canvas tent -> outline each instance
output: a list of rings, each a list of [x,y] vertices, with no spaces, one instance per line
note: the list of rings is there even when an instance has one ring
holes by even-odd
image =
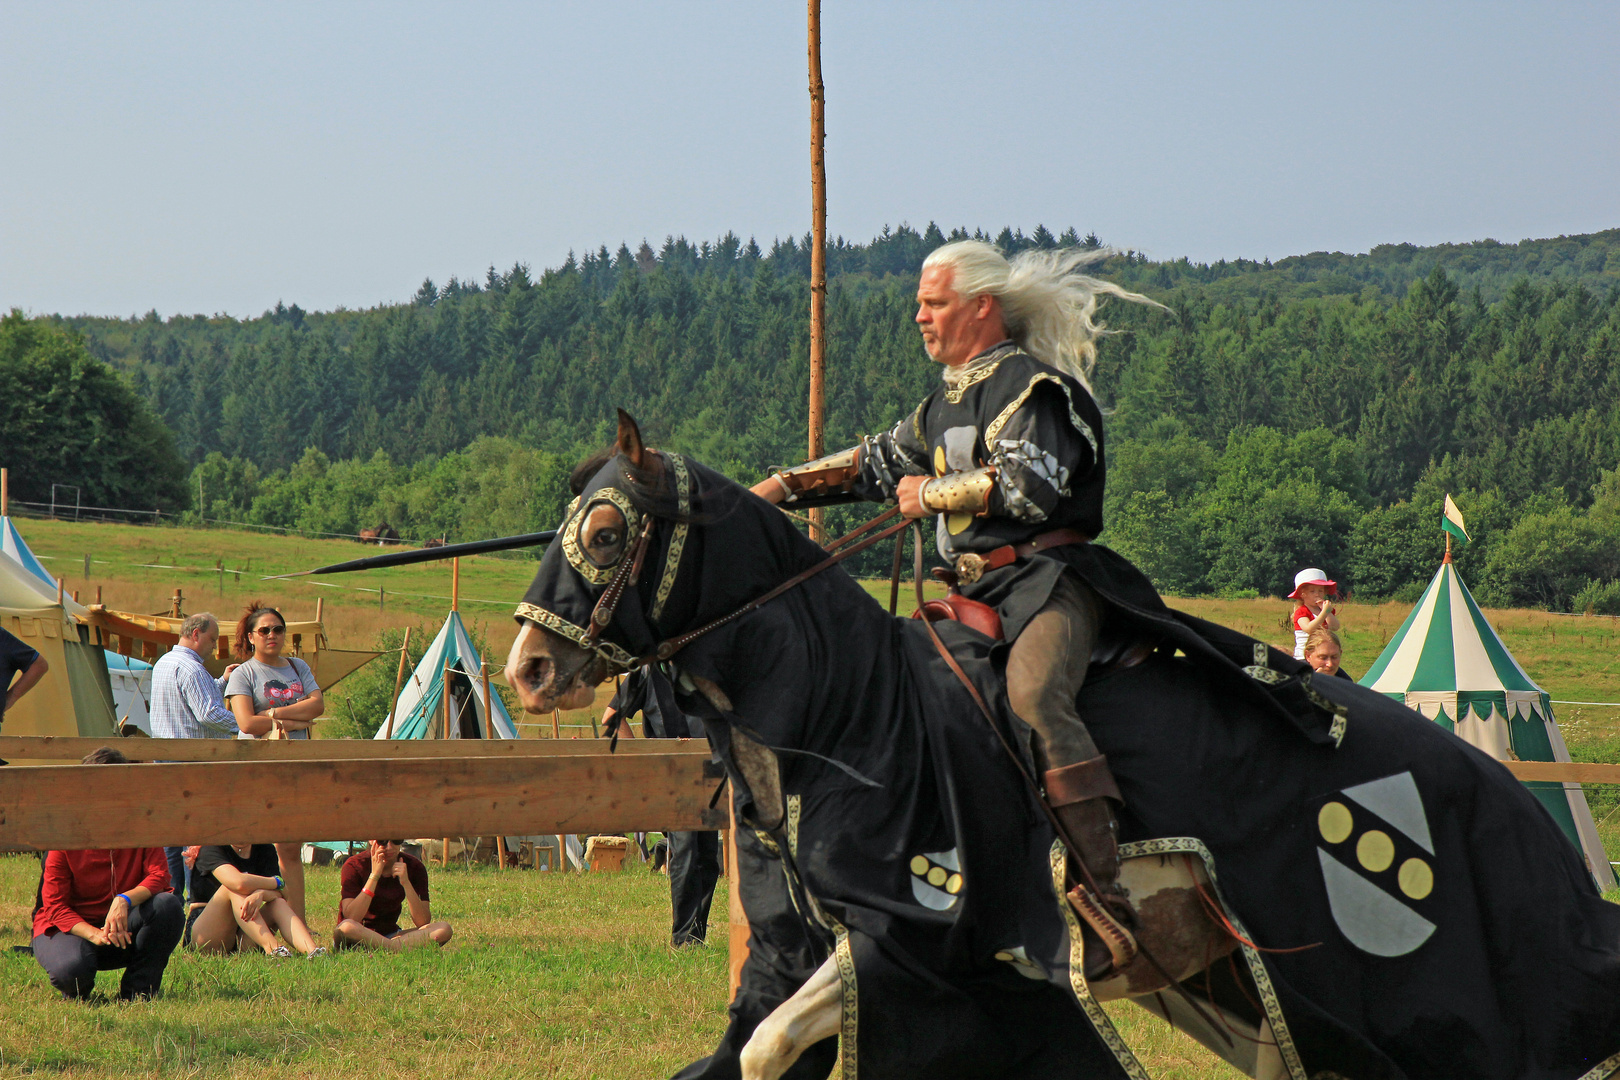
[[[148,735],[152,735],[149,713],[151,695],[152,665],[135,658],[104,650],[115,708],[115,716],[120,725],[127,721]]]
[[[1527,675],[1485,618],[1448,557],[1406,620],[1360,683],[1404,703],[1499,760],[1570,761],[1570,757],[1551,710],[1550,696]],[[1579,783],[1532,782],[1527,784],[1580,852],[1599,887],[1608,890],[1616,881]]]
[[[0,626],[40,653],[50,667],[44,679],[4,715],[3,733],[13,736],[58,736],[117,737],[114,708],[105,657],[82,618],[87,610],[67,597],[58,603],[56,587],[43,572],[36,573],[6,551],[0,549]],[[20,544],[20,550],[37,568],[38,564],[6,518],[0,518],[0,533]]]
[[[492,728],[495,738],[517,738],[516,730],[498,694],[491,692],[492,725],[486,723],[482,676],[482,659],[472,641],[458,612],[452,609],[440,631],[413,672],[404,680],[393,715],[392,732],[386,722],[377,730],[376,739],[484,738]],[[450,671],[449,685],[450,699],[448,717],[445,708],[446,670]]]

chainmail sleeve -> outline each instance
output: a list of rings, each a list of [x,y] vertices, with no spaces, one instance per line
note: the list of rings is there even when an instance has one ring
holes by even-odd
[[[863,438],[861,445],[860,475],[852,490],[865,499],[882,502],[895,499],[897,486],[902,477],[910,475],[932,475],[928,468],[928,451],[921,432],[919,408],[885,432]]]
[[[1060,382],[1036,381],[1007,417],[985,431],[989,463],[997,468],[996,487],[990,511],[1030,525],[1045,522],[1060,498],[1069,496],[1071,482],[1085,479],[1096,465],[1096,438],[1089,425],[1075,413]]]

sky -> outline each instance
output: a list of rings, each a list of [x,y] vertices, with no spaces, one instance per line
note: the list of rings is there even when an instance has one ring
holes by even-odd
[[[315,311],[405,301],[425,279],[482,278],[488,266],[558,266],[569,253],[666,238],[803,236],[810,224],[805,6],[792,3],[415,4],[0,3],[0,309],[102,315],[225,313],[250,318],[281,301]],[[822,14],[830,233],[864,241],[893,224],[1094,231],[1107,243],[1160,258],[1276,258],[1317,250],[1365,251],[1377,244],[1535,238],[1620,227],[1620,5],[1458,3],[862,3],[826,0]]]

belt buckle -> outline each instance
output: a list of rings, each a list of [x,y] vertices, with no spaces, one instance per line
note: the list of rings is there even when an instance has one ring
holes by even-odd
[[[981,579],[985,571],[987,560],[980,554],[973,552],[967,552],[956,556],[955,567],[960,583],[964,585],[970,585]]]

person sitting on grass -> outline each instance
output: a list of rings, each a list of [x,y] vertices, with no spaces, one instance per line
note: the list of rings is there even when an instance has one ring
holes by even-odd
[[[285,896],[276,847],[270,844],[203,846],[199,852],[192,874],[192,902],[204,906],[196,911],[190,935],[191,946],[204,953],[230,953],[256,946],[271,957],[288,958],[294,950],[310,959],[325,956],[329,950],[317,946],[304,921],[293,911]],[[277,944],[278,930],[288,944]]]
[[[124,1001],[159,997],[165,967],[182,934],[184,915],[179,897],[173,893],[163,848],[112,849],[48,852],[33,915],[33,954],[63,998],[81,999],[93,992],[97,971],[124,968],[119,995]],[[103,746],[84,758],[83,764],[129,764],[119,751]]]
[[[452,938],[452,927],[445,921],[431,921],[426,867],[419,859],[402,851],[403,840],[373,840],[366,851],[351,855],[341,867],[339,921],[334,931],[334,943],[337,948],[361,947],[394,951],[445,944]],[[400,913],[408,903],[413,929],[401,930],[399,923]]]

